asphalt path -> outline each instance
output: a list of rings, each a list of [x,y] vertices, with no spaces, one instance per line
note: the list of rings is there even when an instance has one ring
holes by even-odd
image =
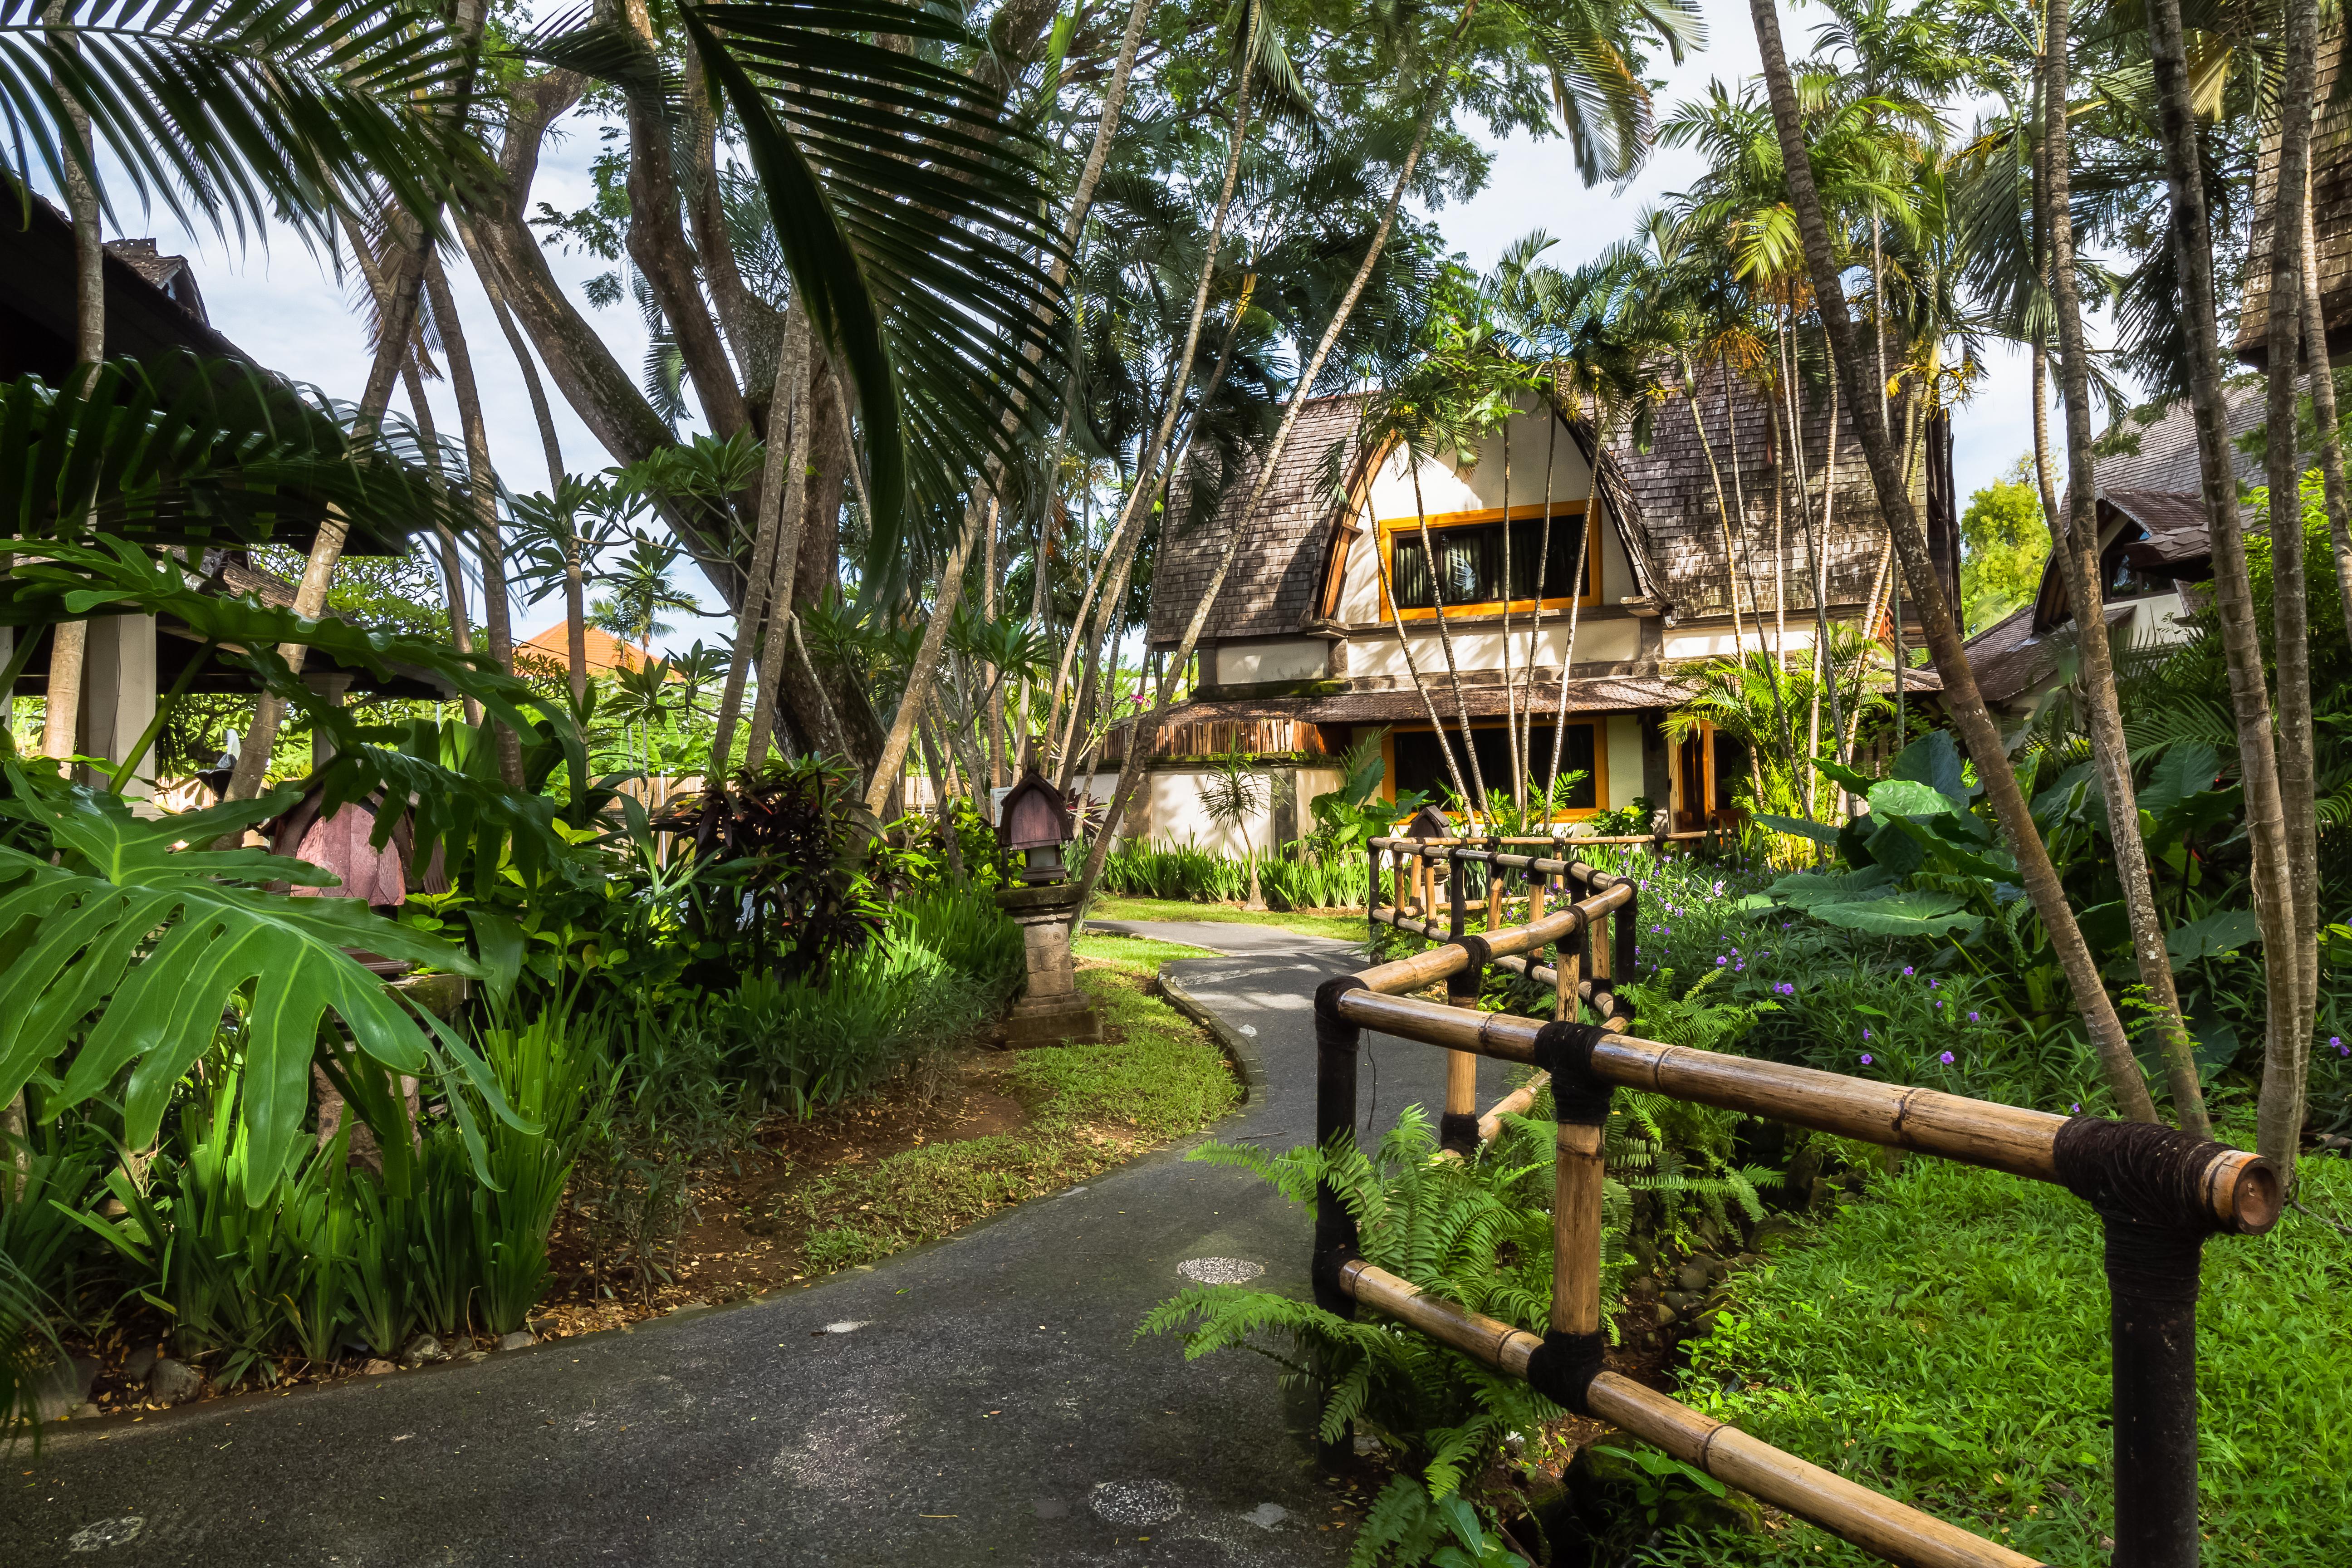
[[[1270,1363],[1242,1352],[1186,1363],[1174,1339],[1133,1337],[1143,1314],[1192,1278],[1252,1278],[1295,1296],[1307,1293],[1308,1218],[1245,1173],[1184,1162],[1180,1146],[934,1244],[779,1296],[427,1370],[56,1426],[37,1460],[19,1448],[0,1493],[0,1563],[238,1564],[829,1564],[1139,1563],[1188,1567],[1338,1563],[1347,1545],[1313,1462],[1313,1409],[1278,1390]],[[1187,921],[1177,927],[1254,952],[1170,963],[1166,974],[1243,1059],[1250,1096],[1212,1135],[1279,1151],[1313,1138],[1313,988],[1364,962],[1343,944],[1266,928]],[[1407,1101],[1440,1102],[1444,1061],[1427,1047],[1368,1035],[1359,1120],[1385,1127]],[[1486,1062],[1482,1104],[1502,1092],[1498,1065]]]

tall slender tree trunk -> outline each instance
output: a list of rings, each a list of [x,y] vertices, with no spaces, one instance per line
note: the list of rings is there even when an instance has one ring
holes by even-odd
[[[2273,565],[2273,642],[2277,669],[2277,757],[2289,886],[2294,906],[2292,958],[2295,973],[2294,1009],[2279,1060],[2266,1063],[2260,1117],[2274,1123],[2274,1136],[2290,1146],[2299,1142],[2307,1087],[2308,1058],[2316,1004],[2318,908],[2315,739],[2311,691],[2305,539],[2302,515],[2296,408],[2304,345],[2301,300],[2318,44],[2316,0],[2284,0],[2284,59],[2280,104],[2280,144],[2272,227],[2268,299],[2268,477]],[[2324,339],[2312,346],[2315,362],[2326,360]]]
[[[1854,397],[1865,456],[1882,510],[1895,530],[1899,556],[1944,687],[1948,710],[1988,793],[2019,868],[2085,1019],[2111,1091],[2123,1113],[2133,1120],[2154,1121],[2156,1112],[2120,1019],[2107,994],[2009,761],[1998,727],[1983,701],[1902,472],[1901,459],[1871,400]],[[1854,392],[1864,372],[1812,174],[1794,85],[1780,38],[1775,0],[1749,0],[1788,186],[1819,308],[1840,378]]]
[[[2210,527],[2215,595],[2238,741],[2255,910],[2263,937],[2267,994],[2265,1068],[2256,1112],[2258,1150],[2275,1163],[2282,1181],[2291,1183],[2302,1121],[2304,1045],[2294,1032],[2299,1013],[2296,911],[2287,828],[2264,669],[2230,458],[2212,269],[2212,250],[2179,0],[2147,0],[2147,17],[2189,343],[2190,400],[2197,430],[2201,485]]]
[[[434,529],[446,600],[453,647],[461,653],[471,653],[474,642],[469,624],[461,547],[454,531],[436,521]],[[446,481],[431,408],[412,355],[402,373],[435,489],[445,489]],[[467,723],[478,728],[483,720],[479,700],[467,693],[461,700]]]
[[[932,680],[944,649],[946,635],[961,595],[967,563],[986,515],[998,505],[992,496],[984,502],[975,497],[971,514],[945,565],[916,657],[866,795],[866,807],[877,816],[883,816],[903,764],[913,723],[919,717],[930,694]]]
[[[1376,572],[1402,656],[1416,693],[1421,697],[1449,776],[1457,794],[1465,800],[1470,799],[1469,790],[1429,686],[1423,677],[1402,616],[1398,612],[1387,552],[1380,547],[1376,525],[1372,543]]]
[[[2062,563],[2078,630],[2080,680],[2136,961],[2176,1118],[2182,1128],[2203,1137],[2210,1134],[2190,1037],[2183,1021],[2141,828],[2128,743],[2124,733],[2105,614],[2089,399],[2088,359],[2077,288],[2071,209],[2067,47],[2070,0],[2046,0],[2042,226],[2049,240],[2048,266],[2059,337],[2070,479],[2062,533],[2053,531],[2053,552]],[[2294,274],[2284,292],[2293,325]]]
[[[513,653],[510,610],[504,570],[504,549],[497,510],[498,483],[488,444],[487,428],[467,342],[445,272],[436,253],[425,252],[425,285],[447,363],[449,377],[458,407],[468,461],[468,486],[477,515],[477,547],[483,588],[485,641],[488,654],[500,669],[512,673]],[[494,724],[490,732],[501,775],[510,787],[520,788],[523,782],[520,736],[508,725]]]
[[[1244,50],[1238,66],[1227,163],[1205,241],[1182,347],[1170,364],[1161,416],[1138,455],[1134,482],[1105,552],[1106,559],[1124,546],[1130,532],[1140,531],[1161,453],[1167,448],[1186,400],[1214,274],[1218,249],[1229,215],[1248,137],[1255,51]],[[1088,605],[1082,601],[1062,655],[1048,701],[1047,735],[1057,734],[1060,702],[1082,642]],[[1246,13],[1255,21],[1256,13],[1254,5]]]
[[[1416,453],[1408,443],[1402,451],[1412,473],[1419,534],[1431,579],[1434,623],[1457,713],[1465,752],[1475,795],[1465,797],[1464,805],[1491,821],[1492,804],[1476,753],[1465,687],[1454,654],[1446,616],[1446,598],[1427,520]]]
[[[786,323],[774,396],[786,400],[781,412],[772,397],[771,430],[780,416],[788,421],[779,476],[777,443],[771,437],[761,516],[773,505],[772,552],[762,609],[751,608],[760,591],[756,584],[746,593],[746,608],[740,613],[730,680],[740,703],[741,686],[735,673],[757,647],[757,679],[746,745],[745,770],[756,773],[764,764],[781,698],[785,659],[798,637],[794,595],[808,512],[807,473],[815,422],[813,328],[803,310],[795,309]],[[731,740],[731,722],[714,740],[721,768]]]
[[[1575,649],[1581,598],[1597,519],[1597,476],[1599,457],[1605,449],[1602,435],[1596,424],[1594,447],[1596,458],[1587,497],[1571,582],[1575,585],[1569,608],[1559,683],[1554,714],[1554,738],[1546,785],[1546,801],[1558,802]],[[1598,796],[1596,780],[1596,804],[1604,809],[1609,803]]]
[[[714,781],[725,777],[731,756],[733,735],[763,628],[784,624],[772,613],[777,582],[783,582],[788,598],[791,572],[778,573],[777,563],[796,445],[805,467],[810,340],[811,328],[804,311],[796,301],[786,315],[770,401],[760,506],[756,518],[750,574],[716,718],[710,775]],[[779,638],[777,669],[784,650]]]
[[[460,218],[457,226],[471,262],[490,305],[496,321],[522,375],[539,434],[549,477],[549,496],[552,502],[561,497],[566,477],[560,440],[551,415],[551,408],[532,351],[509,309],[499,277],[474,236],[470,226]],[[569,526],[563,552],[568,677],[574,705],[583,702],[588,682],[586,650],[584,562],[577,526]]]
[[[1301,370],[1283,417],[1263,458],[1251,491],[1223,542],[1217,562],[1160,676],[1153,706],[1136,723],[1130,758],[1098,832],[1090,844],[1071,921],[1073,931],[1081,927],[1118,823],[1146,773],[1140,760],[1148,757],[1182,669],[1190,660],[1248,531],[1247,524],[1264,500],[1307,401],[1362,296],[1394,226],[1396,214],[1423,154],[1439,103],[1444,100],[1456,53],[1481,1],[1467,0],[1426,87],[1414,136],[1358,269],[1335,308],[1323,333]]]
[[[2352,627],[2352,500],[2347,492],[2332,370],[2326,350],[2326,329],[2321,299],[2315,225],[2310,201],[2305,200],[2302,309],[2308,357],[2309,381],[2319,439],[2319,462],[2346,626]]]
[[[1559,419],[1553,395],[1558,375],[1551,372],[1538,396],[1546,417],[1547,432],[1543,517],[1538,540],[1536,595],[1530,619],[1521,693],[1517,702],[1523,729],[1517,744],[1531,787],[1535,771],[1533,731],[1536,672],[1543,621],[1549,540],[1552,527],[1555,483],[1553,474]],[[1549,802],[1544,804],[1544,817],[1549,834]]]
[[[1517,698],[1512,668],[1511,607],[1514,593],[1511,551],[1512,521],[1510,512],[1510,453],[1509,426],[1515,405],[1506,414],[1502,422],[1503,445],[1502,528],[1502,685],[1506,704],[1507,748],[1511,776],[1511,798],[1522,832],[1526,826],[1528,771],[1520,752]],[[1540,584],[1538,580],[1536,599],[1540,604]]]
[[[1758,626],[1759,642],[1757,656],[1767,673],[1776,727],[1783,755],[1793,753],[1793,728],[1783,689],[1783,671],[1778,641],[1766,658],[1760,595],[1753,563],[1754,548],[1749,537],[1738,426],[1738,412],[1732,395],[1732,377],[1727,357],[1718,357],[1719,380],[1724,398],[1727,447],[1730,464],[1733,501],[1739,521],[1738,532],[1741,546],[1742,574],[1747,582],[1750,618]],[[1770,437],[1772,412],[1769,398],[1766,399],[1768,451]],[[1744,668],[1749,656],[1743,644],[1738,656]],[[1776,468],[1776,499],[1779,492]]]
[[[74,240],[75,275],[75,386],[89,387],[105,357],[104,256],[93,141],[88,114],[79,98],[52,77],[64,105],[68,147],[63,184]],[[87,647],[88,620],[58,622],[52,629],[42,746],[43,755],[60,760],[76,754]],[[75,17],[65,0],[54,0],[44,13],[44,23],[59,29]],[[78,43],[69,33],[51,37],[56,47],[68,52],[78,50]]]

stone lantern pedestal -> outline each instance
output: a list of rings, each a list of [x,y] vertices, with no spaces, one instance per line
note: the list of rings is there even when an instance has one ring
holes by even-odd
[[[1003,1026],[1003,1040],[1008,1047],[1101,1039],[1099,1016],[1076,985],[1066,923],[1076,902],[1078,889],[1070,883],[1006,887],[995,893],[995,900],[1023,929],[1027,966],[1025,993],[1014,1003]]]

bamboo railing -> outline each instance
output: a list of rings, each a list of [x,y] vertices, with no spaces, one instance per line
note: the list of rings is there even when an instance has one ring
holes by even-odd
[[[1437,1298],[1363,1259],[1354,1218],[1328,1185],[1317,1194],[1314,1276],[1318,1304],[1350,1318],[1360,1306],[1383,1313],[1532,1386],[1566,1408],[1603,1420],[1725,1482],[1891,1562],[1923,1568],[2033,1568],[2033,1560],[1786,1453],[1606,1369],[1600,1290],[1605,1122],[1614,1088],[1630,1087],[2063,1185],[2101,1214],[2110,1289],[2115,1479],[2114,1568],[2195,1568],[2198,1562],[2195,1307],[2202,1244],[2210,1234],[2260,1235],[2276,1222],[2284,1199],[2275,1172],[2260,1157],[2157,1125],[2066,1116],[1635,1038],[1613,981],[1632,976],[1639,889],[1634,882],[1576,861],[1507,854],[1499,842],[1384,838],[1372,841],[1370,922],[1443,944],[1326,984],[1317,994],[1318,1142],[1354,1139],[1360,1034],[1367,1028],[1449,1051],[1443,1146],[1468,1155],[1549,1083],[1557,1112],[1553,1294],[1547,1332],[1539,1337]],[[1486,965],[1504,966],[1554,988],[1552,1022],[1477,1010]],[[1475,1061],[1482,1056],[1535,1066],[1539,1077],[1481,1115],[1475,1109]],[[1488,868],[1480,930],[1470,931],[1467,866]],[[1382,908],[1383,857],[1394,858],[1393,902]],[[1444,981],[1445,1005],[1412,994]],[[1601,1022],[1588,1025],[1570,998],[1590,1005]],[[1514,902],[1526,918],[1503,923]]]

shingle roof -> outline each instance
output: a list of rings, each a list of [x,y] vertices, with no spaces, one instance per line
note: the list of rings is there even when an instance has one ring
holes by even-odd
[[[1243,542],[1207,624],[1206,636],[1216,638],[1296,633],[1315,608],[1337,502],[1323,482],[1335,470],[1345,486],[1360,469],[1362,455],[1354,437],[1363,395],[1347,395],[1308,400],[1303,406],[1266,496]],[[1256,465],[1248,462],[1227,477],[1217,513],[1185,527],[1179,521],[1165,522],[1154,568],[1149,636],[1156,642],[1175,642],[1214,571],[1218,553],[1256,483]],[[1181,477],[1173,489],[1167,518],[1181,521],[1188,510],[1189,485]]]
[[[1653,410],[1648,451],[1640,450],[1628,435],[1618,437],[1611,449],[1632,490],[1677,617],[1728,614],[1733,574],[1727,565],[1715,476],[1743,531],[1736,542],[1740,605],[1773,603],[1772,536],[1776,487],[1782,477],[1772,448],[1771,410],[1765,394],[1741,380],[1701,373],[1696,416],[1677,371],[1662,372],[1667,394]],[[1876,498],[1859,445],[1842,410],[1838,447],[1831,473],[1829,603],[1860,605],[1871,592],[1885,539]],[[1783,506],[1780,582],[1791,610],[1812,610],[1811,559],[1802,514],[1792,492]],[[1818,506],[1829,418],[1828,399],[1815,396],[1806,409],[1804,469]]]
[[[2119,429],[2110,431],[2102,440],[2125,448],[2094,460],[2095,481],[2101,495],[2118,490],[2176,492],[2194,496],[2200,491],[2200,469],[2192,410],[2187,399],[2181,397],[2153,410],[2146,419],[2135,412]],[[2260,462],[2235,446],[2236,440],[2264,420],[2265,391],[2257,380],[2246,378],[2224,385],[2223,394],[2234,476],[2240,484],[2263,484]]]
[[[2107,490],[2098,498],[2103,513],[2118,513],[2147,534],[2126,547],[2125,555],[2137,568],[2190,567],[2210,562],[2211,552],[2209,521],[2201,494],[2191,491]],[[2102,524],[2110,520],[2103,514]]]

